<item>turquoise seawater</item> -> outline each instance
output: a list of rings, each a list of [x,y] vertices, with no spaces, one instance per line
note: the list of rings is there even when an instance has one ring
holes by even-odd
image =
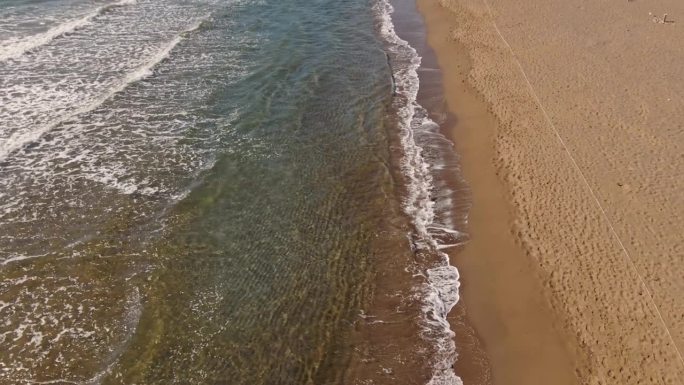
[[[392,176],[423,158],[400,162],[393,146],[408,154],[406,138],[399,140],[402,105],[416,103],[409,87],[415,59],[409,51],[402,68],[397,42],[387,38],[387,4],[372,0],[119,0],[36,1],[14,0],[0,3],[0,357],[0,384],[338,384],[349,378],[348,365],[361,342],[351,337],[374,295],[375,259],[393,257],[376,246],[390,216],[399,216],[396,207],[437,201]],[[445,312],[454,304],[455,287],[444,289],[433,282],[434,275],[454,281],[458,278],[443,259],[435,257],[422,275],[444,307],[438,316],[418,306],[416,312],[436,319],[435,333],[440,333]],[[413,241],[406,225],[392,234],[413,248],[437,251],[437,243],[421,242],[428,235],[418,222]],[[406,282],[407,293],[426,294],[411,289],[415,282]],[[423,180],[409,173],[406,180]]]

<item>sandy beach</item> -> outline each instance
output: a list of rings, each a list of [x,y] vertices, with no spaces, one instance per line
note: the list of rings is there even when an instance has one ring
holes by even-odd
[[[444,73],[444,88],[448,106],[456,117],[451,134],[463,159],[464,174],[472,189],[471,240],[465,251],[452,257],[462,276],[462,304],[487,354],[491,376],[481,370],[462,376],[465,383],[524,384],[684,384],[684,295],[684,240],[683,154],[684,68],[684,3],[668,0],[655,4],[637,1],[572,3],[555,0],[543,3],[506,0],[418,0],[419,7],[426,19],[429,40]]]

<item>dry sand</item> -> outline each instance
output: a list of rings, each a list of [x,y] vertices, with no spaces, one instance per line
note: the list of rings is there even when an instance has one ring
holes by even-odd
[[[444,72],[446,100],[459,119],[453,134],[463,158],[465,173],[473,188],[472,241],[465,253],[454,258],[462,273],[464,305],[488,352],[495,384],[684,384],[684,198],[684,2],[679,0],[643,1],[487,0],[456,0],[418,0],[426,19],[429,37]],[[477,99],[469,89],[474,90],[487,110],[476,111]],[[661,18],[665,12],[673,23],[660,23],[650,12]]]

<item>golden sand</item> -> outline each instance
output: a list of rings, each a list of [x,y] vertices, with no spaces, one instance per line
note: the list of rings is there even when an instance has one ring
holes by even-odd
[[[445,95],[458,120],[454,133],[475,198],[471,221],[473,241],[464,254],[454,258],[462,273],[464,305],[488,352],[495,384],[684,384],[684,211],[684,3],[679,0],[599,2],[488,0],[418,0],[426,19],[429,36],[445,75]]]

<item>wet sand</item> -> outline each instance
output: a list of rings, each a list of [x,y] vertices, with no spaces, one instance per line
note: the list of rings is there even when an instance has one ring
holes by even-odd
[[[682,29],[677,29],[676,15],[684,15],[684,4],[662,1],[659,10],[638,2],[567,4],[557,0],[541,5],[532,2],[496,1],[489,10],[486,2],[466,0],[417,0],[427,23],[428,38],[442,68],[447,105],[456,118],[450,132],[463,159],[464,174],[472,190],[473,204],[469,224],[472,239],[464,250],[451,257],[461,272],[462,311],[484,346],[493,384],[684,384],[684,364],[680,352],[684,342],[684,295],[684,259],[681,231],[684,226],[684,203],[681,192],[684,88]],[[459,358],[456,369],[466,384],[489,383],[487,371]],[[667,13],[675,23],[661,23],[648,13]]]

